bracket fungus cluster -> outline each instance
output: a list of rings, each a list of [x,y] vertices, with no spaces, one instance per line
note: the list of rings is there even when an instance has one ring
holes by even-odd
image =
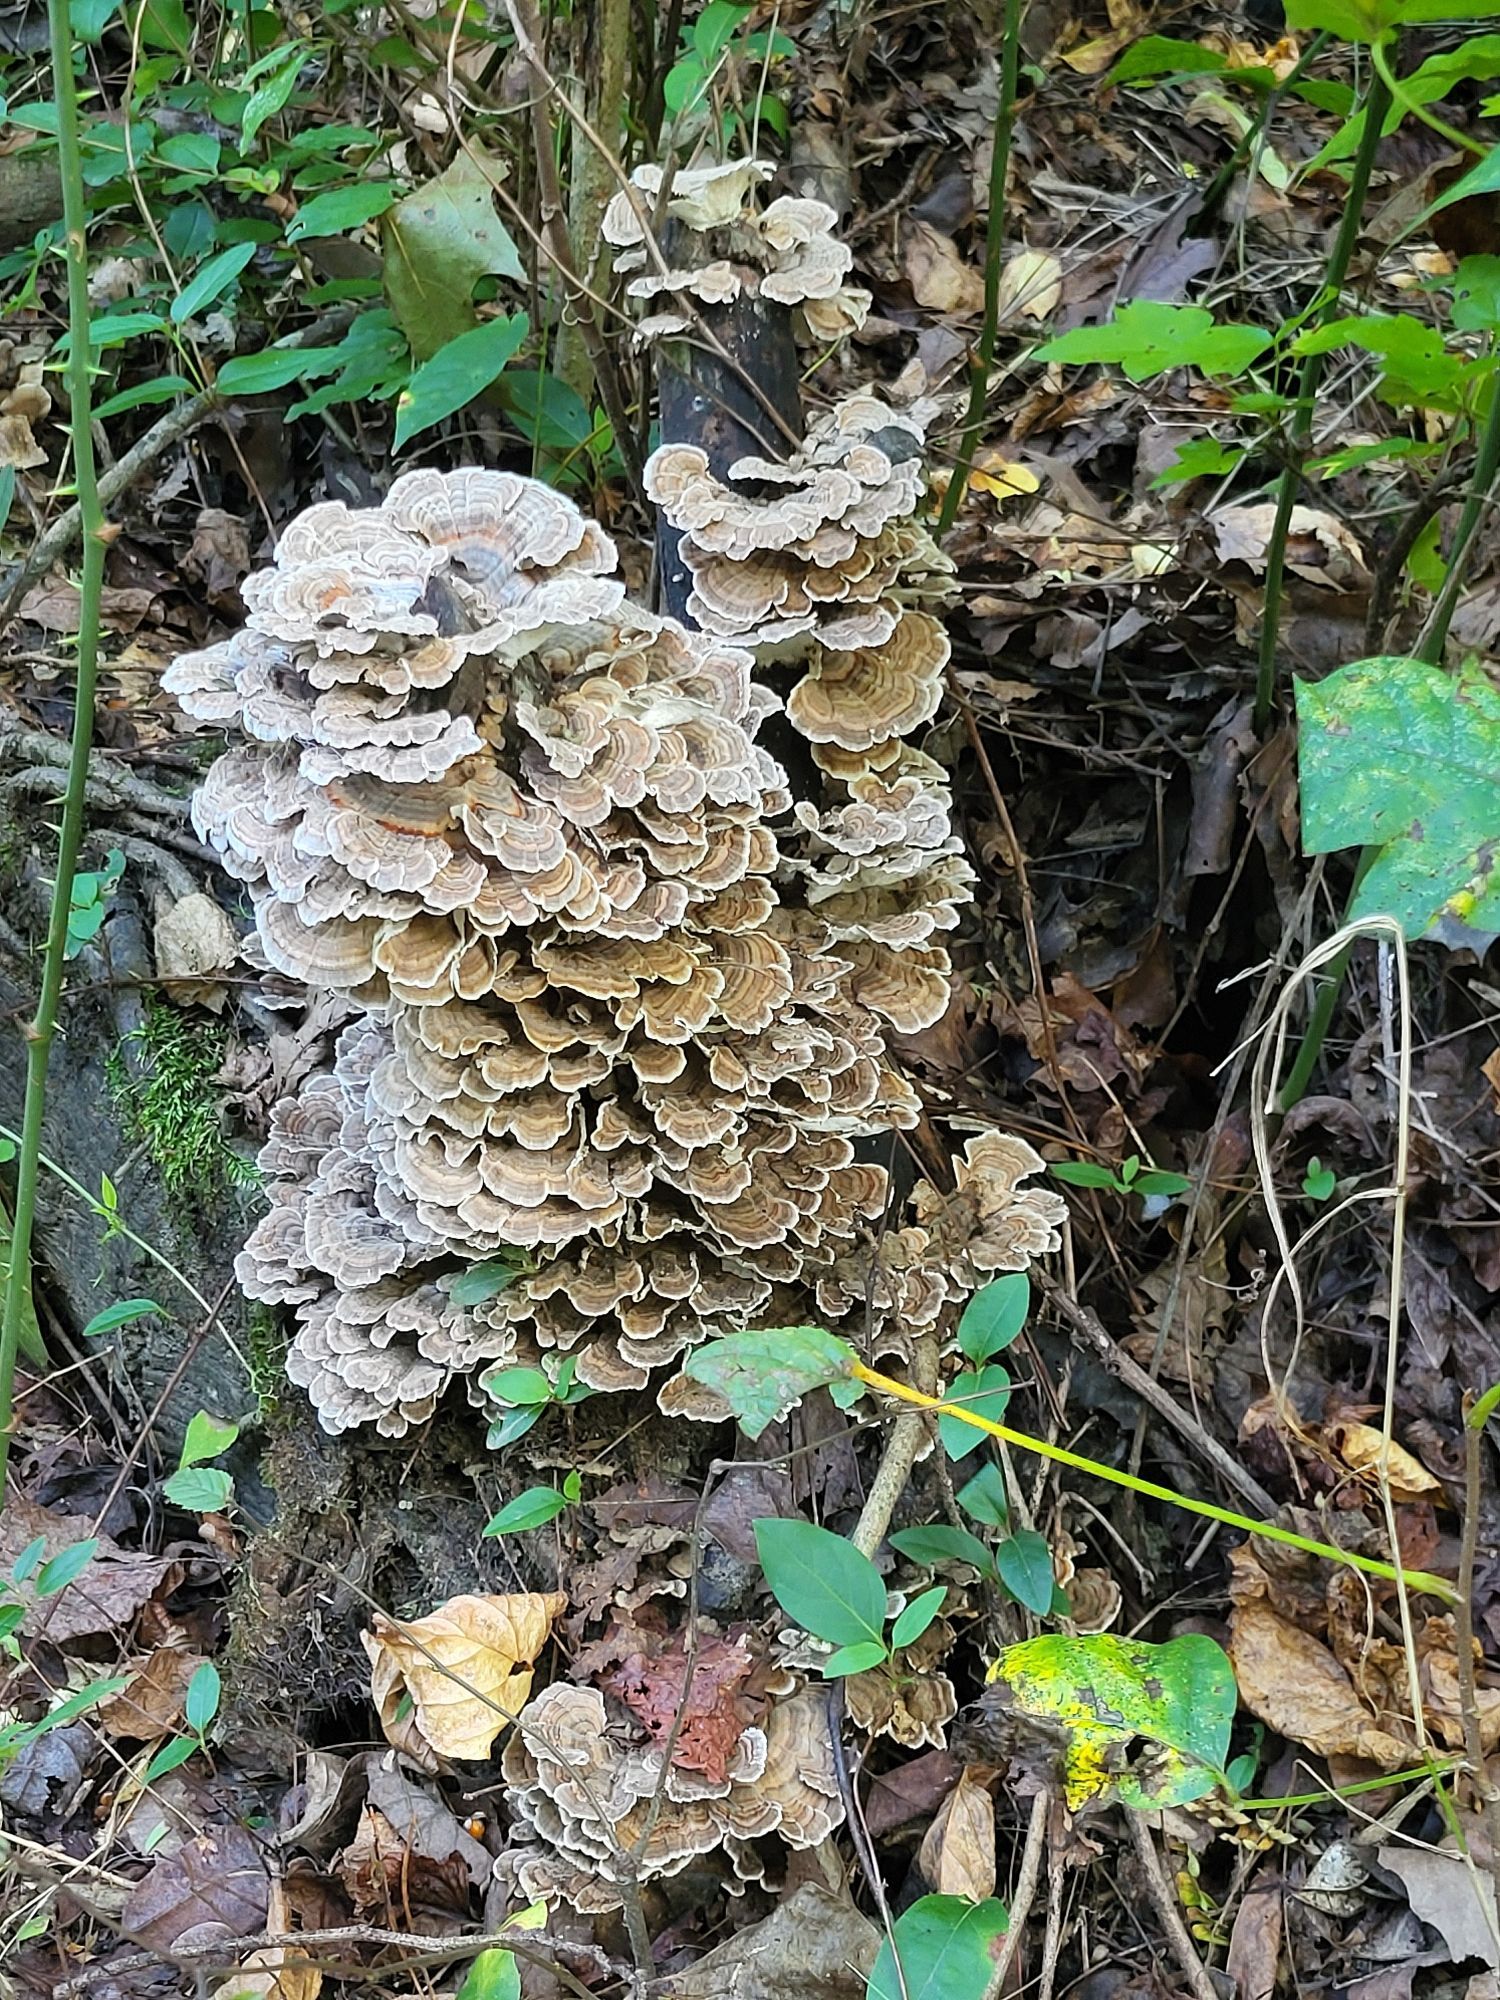
[[[611,1732],[604,1697],[597,1688],[555,1683],[527,1704],[520,1727],[508,1735],[501,1765],[521,1839],[496,1865],[527,1899],[558,1896],[585,1913],[604,1913],[621,1907],[620,1882],[675,1876],[700,1856],[723,1851],[732,1869],[731,1886],[765,1879],[767,1862],[756,1842],[772,1835],[794,1850],[816,1847],[844,1818],[824,1695],[808,1688],[770,1706],[762,1725],[744,1729],[723,1777],[688,1770],[651,1744],[628,1745]]]

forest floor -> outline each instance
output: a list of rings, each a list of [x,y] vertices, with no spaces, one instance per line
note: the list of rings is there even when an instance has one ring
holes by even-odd
[[[1268,1029],[1301,964],[1342,920],[1354,858],[1303,852],[1291,680],[1416,645],[1468,467],[1447,409],[1382,398],[1380,356],[1346,348],[1327,371],[1287,566],[1273,717],[1255,727],[1256,659],[1279,453],[1241,398],[1258,377],[1038,361],[1036,346],[1142,299],[1271,330],[1306,309],[1348,201],[1347,160],[1321,163],[1364,56],[1335,41],[1281,94],[1309,39],[1209,7],[1034,3],[1025,14],[998,343],[977,451],[946,547],[956,566],[951,694],[923,745],[950,769],[979,899],[955,944],[957,995],[943,1021],[901,1046],[945,1158],[997,1125],[1063,1166],[1070,1221],[1011,1356],[1008,1423],[1143,1479],[1371,1557],[1472,1580],[1477,1687],[1450,1611],[1045,1460],[998,1450],[1011,1589],[959,1564],[926,1654],[847,1697],[842,1753],[863,1828],[739,1881],[712,1855],[642,1891],[654,1971],[667,1994],[861,2000],[881,1923],[928,1893],[1010,1900],[1022,1942],[1004,1966],[1006,1993],[1493,2000],[1500,1950],[1483,1908],[1485,1774],[1451,1765],[1499,1739],[1500,1527],[1492,1459],[1465,1464],[1465,1400],[1500,1379],[1500,985],[1478,931],[1403,953],[1357,944],[1307,1087],[1278,1122],[1259,1115],[1298,1054],[1308,1009],[1293,992],[1284,1044]],[[369,502],[388,480],[392,378],[385,349],[300,415],[291,378],[192,414],[172,343],[215,357],[308,329],[332,352],[381,275],[359,130],[413,183],[446,166],[445,88],[512,172],[505,206],[518,270],[491,288],[545,318],[523,100],[504,31],[397,3],[292,22],[306,67],[264,60],[259,88],[291,79],[240,161],[243,104],[213,66],[228,17],[206,8],[183,49],[107,27],[85,54],[96,115],[150,124],[141,163],[96,165],[95,312],[157,318],[102,340],[100,436],[115,492],[89,866],[107,950],[82,920],[53,1154],[80,1185],[72,1269],[40,1265],[36,1307],[49,1361],[24,1360],[0,1552],[17,1600],[0,1736],[0,1987],[82,2000],[206,1989],[308,2000],[347,1981],[395,1994],[455,1993],[475,1944],[512,1914],[491,1871],[512,1826],[498,1763],[396,1760],[375,1717],[362,1634],[469,1592],[564,1592],[558,1672],[599,1686],[662,1740],[690,1683],[707,1728],[763,1694],[727,1664],[742,1631],[777,1632],[749,1522],[801,1510],[843,1533],[858,1519],[889,1426],[815,1398],[757,1439],[665,1424],[645,1397],[553,1409],[507,1456],[462,1407],[397,1443],[320,1438],[285,1380],[269,1314],[235,1323],[244,1371],[216,1397],[180,1369],[214,1351],[269,1108],[324,1060],[337,1011],[225,956],[242,916],[187,827],[188,789],[216,745],[159,688],[163,667],[241,621],[238,586],[295,511],[323,497]],[[768,30],[789,185],[832,202],[874,305],[862,332],[805,384],[814,404],[859,383],[932,411],[934,488],[942,494],[981,316],[1000,21],[981,8],[859,5],[836,22],[794,6],[735,16],[737,33]],[[10,638],[0,694],[0,936],[20,967],[1,1066],[17,1081],[30,949],[40,934],[77,606],[61,430],[44,387],[67,320],[59,259],[20,246],[2,259]],[[1221,1641],[1235,1664],[1237,1788],[1267,1808],[1054,1806],[1036,1849],[1035,1773],[982,1700],[987,1661],[1040,1623],[1068,1634]],[[1413,228],[1461,155],[1414,117],[1382,143],[1347,288],[1374,314],[1424,316],[1463,258],[1500,274],[1492,195]],[[406,459],[557,471],[649,576],[652,526],[620,464],[535,377],[424,437]],[[245,284],[165,323],[152,295],[206,252],[189,209],[277,224],[314,199],[346,202],[331,230],[285,247],[255,231]],[[615,1993],[633,1976],[625,1922],[555,1909],[520,1991]],[[158,1323],[99,1276],[148,1212],[181,1224],[151,1281],[170,1351],[131,1385],[130,1341]],[[46,151],[46,57],[19,30],[3,71],[8,159]],[[1500,628],[1500,537],[1484,522],[1452,633],[1461,648],[1493,657]],[[915,1466],[893,1526],[960,1522],[940,1451]],[[523,1489],[574,1480],[554,1519],[485,1540],[482,1524]],[[1400,1334],[1392,1351],[1392,1173],[1407,1152]],[[90,1569],[36,1594],[37,1567],[88,1537]],[[1456,67],[1444,119],[1470,131],[1484,92]],[[254,1942],[292,1929],[319,1937],[291,1970]],[[689,1591],[710,1632],[690,1678],[683,1651]],[[1462,30],[1426,29],[1406,65],[1464,46]],[[25,1731],[61,1695],[92,1691],[72,1719]],[[717,102],[726,151],[743,146],[734,92]],[[85,1024],[113,980],[134,1011]],[[1269,102],[1262,139],[1221,172]],[[1045,1604],[1023,1565],[1041,1539]]]

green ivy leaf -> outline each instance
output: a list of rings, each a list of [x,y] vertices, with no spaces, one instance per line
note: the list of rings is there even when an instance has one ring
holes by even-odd
[[[484,1536],[493,1537],[530,1530],[546,1524],[564,1512],[568,1503],[564,1494],[549,1486],[538,1486],[526,1490],[504,1506],[487,1524],[483,1531]]]
[[[535,1367],[519,1365],[494,1368],[482,1377],[482,1386],[497,1402],[512,1406],[544,1405],[554,1399],[554,1384],[544,1371]]]
[[[1343,667],[1318,683],[1297,683],[1303,845],[1310,855],[1358,845],[1378,850],[1354,896],[1348,915],[1356,921],[1382,912],[1396,919],[1411,939],[1453,922],[1480,931],[1500,931],[1500,694],[1477,667],[1453,674],[1419,661],[1378,656]]]
[[[446,1282],[447,1294],[455,1304],[467,1307],[483,1303],[503,1292],[530,1268],[527,1261],[513,1255],[494,1258],[471,1265]]]
[[[280,349],[272,347],[253,354],[232,357],[219,368],[215,386],[220,395],[227,397],[264,394],[329,372],[339,365],[339,350],[335,348]]]
[[[164,1481],[162,1490],[168,1500],[185,1511],[202,1514],[222,1513],[227,1507],[233,1496],[233,1480],[229,1474],[217,1468],[196,1466],[181,1468]]]
[[[160,1777],[184,1764],[200,1747],[196,1737],[181,1736],[171,1739],[154,1753],[147,1766],[143,1782],[148,1785]]]
[[[755,1439],[797,1405],[805,1394],[849,1376],[852,1351],[847,1343],[820,1328],[803,1326],[742,1332],[706,1343],[692,1351],[683,1363],[685,1373],[722,1396],[748,1436]]]
[[[1194,367],[1207,375],[1240,376],[1272,342],[1272,335],[1263,329],[1242,324],[1216,324],[1210,311],[1200,307],[1173,306],[1154,301],[1136,300],[1121,307],[1113,320],[1102,325],[1075,328],[1042,344],[1034,353],[1037,360],[1075,363],[1117,363],[1130,381],[1142,382],[1180,367]]]
[[[913,1561],[931,1566],[945,1561],[963,1561],[987,1575],[995,1571],[989,1550],[980,1539],[967,1530],[947,1524],[937,1523],[927,1526],[896,1531],[888,1537],[892,1546]]]
[[[174,298],[170,310],[171,322],[178,327],[226,293],[253,258],[257,247],[253,242],[232,245],[209,259],[184,289]]]
[[[985,1524],[1005,1529],[1009,1519],[1009,1498],[1003,1474],[994,1462],[987,1462],[956,1493],[958,1505],[973,1518]]]
[[[1024,1271],[1000,1277],[983,1286],[968,1302],[959,1321],[958,1338],[962,1353],[977,1365],[987,1361],[1013,1343],[1024,1327],[1030,1306],[1030,1282]]]
[[[823,1662],[822,1671],[825,1678],[832,1679],[867,1671],[884,1663],[889,1656],[888,1650],[883,1641],[863,1641],[838,1648]]]
[[[518,1964],[514,1953],[503,1948],[491,1947],[480,1952],[472,1962],[457,1993],[456,2000],[520,2000],[521,1987]]]
[[[1179,448],[1172,463],[1151,481],[1152,490],[1159,490],[1200,477],[1222,477],[1236,469],[1247,455],[1243,446],[1224,443],[1212,437],[1202,437],[1185,441]]]
[[[187,378],[177,374],[165,374],[119,392],[95,406],[93,413],[94,419],[102,421],[136,408],[174,400],[180,395],[193,394],[194,386]]]
[[[187,1725],[201,1738],[218,1711],[222,1688],[219,1672],[213,1662],[204,1660],[191,1676],[184,1700],[184,1715]]]
[[[471,145],[460,149],[449,168],[389,210],[383,221],[383,280],[388,301],[418,361],[427,361],[451,341],[477,326],[472,294],[481,277],[498,276],[523,284],[527,276],[513,239],[495,210],[493,190],[507,170]]]
[[[496,317],[448,342],[416,370],[397,400],[397,417],[394,444],[398,450],[414,436],[461,410],[493,383],[525,341],[531,326],[526,313]]]
[[[872,1642],[882,1646],[886,1604],[886,1588],[873,1563],[841,1536],[804,1521],[768,1517],[753,1523],[759,1557],[773,1595],[786,1614],[809,1633],[840,1647]]]
[[[1167,77],[1225,73],[1229,68],[1228,57],[1197,42],[1168,36],[1148,35],[1126,49],[1099,87],[1124,83],[1137,83]]]
[[[1004,1649],[989,1673],[1001,1707],[1031,1724],[1065,1732],[1063,1772],[1067,1805],[1074,1811],[1087,1802],[1118,1800],[1141,1811],[1188,1803],[1214,1789],[1221,1781],[1238,1698],[1232,1669],[1224,1650],[1204,1634],[1191,1634],[1157,1645],[1105,1635],[1074,1637],[1048,1634]],[[1124,1761],[1134,1738],[1147,1746],[1132,1762]]]
[[[1038,1616],[1046,1615],[1052,1606],[1055,1578],[1050,1550],[1044,1538],[1034,1530],[1022,1529],[1005,1539],[997,1548],[995,1559],[1001,1581],[1015,1599]]]
[[[894,1921],[891,1936],[882,1943],[866,1988],[866,2000],[982,2000],[989,1987],[1008,1922],[1007,1906],[993,1897],[977,1904],[956,1896],[932,1895],[918,1899]]]
[[[1119,1178],[1114,1170],[1096,1163],[1077,1161],[1050,1163],[1048,1171],[1054,1179],[1072,1186],[1115,1189],[1120,1186]]]
[[[1193,1184],[1190,1177],[1176,1172],[1152,1168],[1141,1171],[1132,1182],[1133,1191],[1143,1196],[1165,1197],[1182,1195],[1190,1191]]]
[[[233,1444],[239,1435],[240,1426],[234,1421],[222,1421],[201,1410],[194,1414],[187,1427],[179,1459],[179,1468],[196,1466],[219,1456]]]
[[[319,194],[300,206],[286,230],[288,243],[340,235],[358,228],[387,212],[396,203],[396,189],[389,183],[358,183]]]
[[[97,1537],[90,1537],[64,1549],[44,1563],[36,1575],[35,1584],[36,1595],[40,1598],[56,1595],[78,1578],[97,1552],[99,1545]]]
[[[944,1394],[943,1401],[946,1405],[960,1404],[994,1423],[1002,1421],[1009,1399],[1011,1379],[1007,1370],[999,1363],[990,1363],[977,1370],[966,1371],[955,1377]],[[974,1426],[940,1412],[938,1422],[941,1441],[949,1459],[960,1461],[985,1442],[985,1433]]]
[[[925,1632],[941,1609],[947,1594],[947,1585],[938,1584],[921,1593],[905,1606],[892,1625],[890,1639],[892,1649],[897,1650],[910,1646]]]

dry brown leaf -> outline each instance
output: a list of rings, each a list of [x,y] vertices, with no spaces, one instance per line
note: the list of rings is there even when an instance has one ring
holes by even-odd
[[[972,1767],[966,1767],[926,1832],[919,1851],[919,1867],[932,1892],[982,1901],[994,1895],[997,1877],[994,1804],[989,1792],[974,1776]]]
[[[1275,1991],[1284,1929],[1285,1906],[1280,1868],[1265,1864],[1256,1881],[1247,1890],[1236,1913],[1229,1943],[1226,1968],[1237,1989],[1239,2000],[1271,2000]]]
[[[519,1593],[504,1596],[457,1596],[426,1617],[402,1624],[377,1612],[373,1631],[360,1636],[372,1664],[372,1695],[388,1742],[432,1771],[439,1756],[481,1760],[529,1697],[533,1663],[567,1601],[562,1594]],[[409,1696],[410,1714],[398,1714]]]
[[[1441,1483],[1408,1451],[1393,1440],[1389,1442],[1386,1464],[1382,1469],[1381,1454],[1386,1442],[1382,1431],[1361,1422],[1348,1422],[1337,1427],[1337,1443],[1341,1457],[1353,1470],[1379,1483],[1383,1472],[1388,1476],[1392,1495],[1397,1501],[1414,1501],[1441,1491]]]
[[[150,1742],[172,1729],[179,1719],[190,1680],[203,1661],[201,1654],[166,1645],[158,1647],[137,1666],[127,1686],[100,1709],[97,1717],[102,1727],[112,1735]]]
[[[32,431],[30,419],[25,413],[0,413],[0,466],[21,470],[33,469],[47,463],[47,454],[39,445]]]
[[[729,1768],[746,1727],[758,1717],[758,1705],[741,1697],[740,1691],[755,1663],[741,1640],[703,1639],[695,1651],[690,1684],[686,1657],[680,1638],[656,1655],[634,1650],[598,1678],[601,1686],[624,1702],[643,1724],[655,1745],[672,1744],[672,1763],[680,1769],[700,1772],[714,1784],[727,1783]]]
[[[410,1928],[426,1913],[460,1914],[467,1909],[471,1884],[469,1868],[463,1856],[455,1852],[440,1860],[419,1853],[405,1842],[395,1826],[376,1806],[363,1807],[354,1837],[336,1860],[336,1873],[357,1911],[398,1928]]]
[[[1486,1868],[1477,1869],[1451,1848],[1451,1835],[1439,1849],[1390,1844],[1377,1850],[1381,1866],[1402,1879],[1413,1913],[1440,1934],[1454,1964],[1475,1957],[1498,1969],[1500,1965],[1495,1890]]]
[[[880,1943],[880,1932],[854,1908],[847,1895],[836,1895],[819,1883],[804,1883],[764,1919],[745,1928],[684,1971],[669,1975],[654,1988],[666,2000],[862,2000]]]
[[[984,307],[983,277],[964,262],[952,239],[921,220],[910,222],[902,244],[905,274],[917,304],[930,310],[961,316],[976,314]]]
[[[231,1936],[260,1932],[265,1926],[269,1886],[264,1858],[257,1842],[242,1826],[214,1826],[156,1864],[132,1890],[125,1905],[122,1924],[132,1939],[156,1951],[169,1951],[185,1931],[208,1922],[223,1925]]]
[[[293,1957],[289,1965],[285,1949],[270,1948],[254,1952],[215,1991],[214,2000],[317,2000],[324,1979],[320,1965]],[[289,1930],[289,1915],[284,1885],[278,1878],[270,1884],[265,1928],[273,1934],[286,1935]]]
[[[1361,546],[1348,528],[1335,516],[1323,510],[1300,506],[1293,508],[1287,554],[1288,568],[1312,582],[1346,585],[1367,577]],[[1217,508],[1206,517],[1215,535],[1218,555],[1222,561],[1239,561],[1256,571],[1264,570],[1276,512],[1274,501],[1247,505],[1230,504]]]
[[[95,1554],[78,1577],[58,1594],[34,1601],[22,1630],[31,1635],[44,1635],[55,1645],[80,1637],[124,1628],[153,1596],[170,1592],[182,1580],[183,1564],[169,1557],[155,1557],[122,1550],[108,1535],[99,1535]],[[0,1568],[8,1568],[33,1539],[42,1539],[45,1561],[85,1539],[87,1523],[82,1517],[59,1515],[28,1500],[24,1495],[10,1494],[0,1518]]]
[[[156,970],[168,997],[181,1005],[201,1004],[216,1012],[222,1011],[228,991],[216,975],[226,972],[237,955],[237,942],[225,912],[209,894],[195,891],[162,908],[155,921],[153,942]]]
[[[1326,1646],[1279,1615],[1261,1599],[1236,1604],[1231,1621],[1230,1653],[1244,1706],[1281,1735],[1323,1756],[1351,1756],[1393,1770],[1409,1760],[1413,1746],[1380,1726],[1361,1705],[1350,1678]]]

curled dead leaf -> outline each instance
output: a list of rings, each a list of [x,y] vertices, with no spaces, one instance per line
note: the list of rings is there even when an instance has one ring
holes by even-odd
[[[1413,1501],[1441,1492],[1441,1483],[1412,1454],[1373,1426],[1360,1422],[1347,1422],[1338,1426],[1336,1432],[1337,1447],[1344,1462],[1355,1471],[1377,1483],[1384,1477],[1388,1478],[1392,1495],[1397,1501]],[[1382,1449],[1386,1450],[1386,1461],[1382,1466]]]
[[[1411,1757],[1412,1745],[1383,1727],[1362,1707],[1353,1683],[1332,1652],[1318,1640],[1278,1614],[1261,1598],[1237,1604],[1232,1615],[1229,1651],[1244,1706],[1281,1735],[1321,1755],[1356,1757],[1384,1769],[1397,1769]]]
[[[985,302],[982,276],[963,261],[952,239],[922,220],[912,220],[902,240],[905,273],[916,304],[933,311],[963,316],[980,313]]]
[[[975,1775],[975,1767],[965,1767],[955,1788],[948,1794],[922,1841],[918,1859],[922,1874],[934,1893],[982,1901],[994,1894],[997,1880],[995,1816],[992,1796]]]
[[[231,966],[238,952],[234,932],[224,911],[212,897],[198,890],[161,909],[155,922],[153,944],[157,972],[167,996],[182,1005],[201,1004],[216,1012],[223,1010],[227,991],[217,977]]]
[[[151,1742],[174,1727],[180,1716],[190,1681],[203,1660],[200,1654],[165,1645],[158,1647],[137,1666],[126,1688],[99,1709],[98,1721],[111,1735]]]
[[[402,1623],[377,1612],[372,1632],[360,1635],[372,1665],[372,1695],[387,1740],[424,1769],[436,1770],[438,1757],[481,1760],[530,1695],[533,1663],[567,1601],[561,1593],[521,1593],[495,1596],[457,1596],[423,1619]]]

